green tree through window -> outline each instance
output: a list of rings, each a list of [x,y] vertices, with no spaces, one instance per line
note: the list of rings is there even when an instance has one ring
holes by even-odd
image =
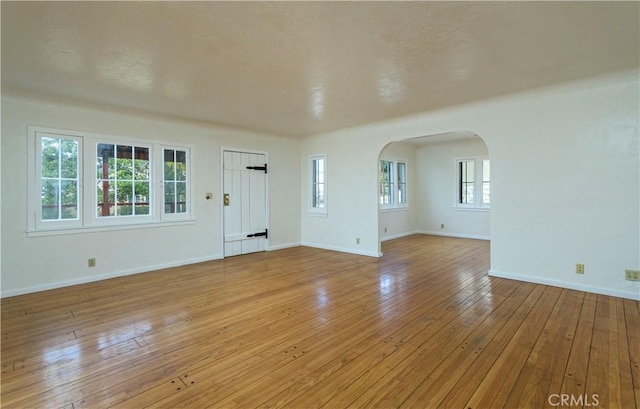
[[[96,165],[97,187],[97,217],[148,215],[150,206],[150,159],[149,148],[141,147],[101,143],[97,145],[97,160]]]

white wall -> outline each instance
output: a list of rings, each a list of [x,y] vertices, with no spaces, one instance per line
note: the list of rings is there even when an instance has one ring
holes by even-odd
[[[302,184],[302,193],[300,203],[302,210],[302,244],[309,246],[372,256],[379,256],[377,189],[377,165],[378,155],[382,147],[363,146],[362,141],[355,138],[340,139],[329,136],[325,139],[313,137],[303,141],[302,157],[305,162],[310,154],[327,154],[327,217],[312,215],[307,212],[310,191],[309,184],[310,177],[306,163],[301,164]],[[361,239],[358,244],[356,239]]]
[[[400,142],[388,144],[380,154],[379,160],[396,161],[401,161],[406,163],[407,175],[407,202],[408,206],[395,209],[383,209],[379,210],[379,236],[382,241],[409,235],[417,232],[417,213],[420,206],[417,176],[418,168],[416,161],[416,145]]]
[[[418,229],[421,233],[483,239],[488,240],[490,236],[490,211],[486,209],[464,209],[455,207],[457,194],[457,177],[456,160],[474,157],[489,157],[486,144],[480,137],[473,139],[420,145],[417,151],[419,208],[417,217]],[[445,228],[440,228],[443,223]]]
[[[300,244],[300,209],[297,199],[300,195],[300,144],[297,140],[240,130],[172,120],[141,114],[131,114],[102,107],[79,107],[66,103],[17,95],[7,95],[3,91],[2,106],[2,276],[2,295],[6,296],[126,274],[222,257],[220,146],[267,151],[269,155],[270,213],[270,247],[277,248]],[[187,225],[28,238],[25,232],[27,224],[27,129],[29,125],[105,134],[191,145],[195,222]],[[89,257],[97,258],[97,267],[89,269],[86,262]],[[205,192],[214,192],[213,200],[205,200]]]
[[[377,211],[377,163],[379,153],[386,144],[406,138],[464,130],[480,135],[487,143],[492,162],[491,259],[491,274],[626,297],[640,300],[640,283],[624,281],[624,268],[640,269],[640,111],[638,71],[632,70],[570,83],[566,83],[461,106],[311,137],[302,146],[303,154],[327,152],[330,166],[329,217],[316,220],[303,213],[302,240],[321,246],[372,255],[379,254]],[[585,275],[575,275],[575,263],[585,263]],[[353,237],[364,237],[359,246],[354,243]]]

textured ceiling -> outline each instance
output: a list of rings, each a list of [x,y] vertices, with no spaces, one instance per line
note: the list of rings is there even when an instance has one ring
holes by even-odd
[[[640,54],[639,2],[584,2],[12,2],[2,1],[2,85],[6,88],[39,93],[286,135],[303,136],[402,116],[545,85],[639,66]]]

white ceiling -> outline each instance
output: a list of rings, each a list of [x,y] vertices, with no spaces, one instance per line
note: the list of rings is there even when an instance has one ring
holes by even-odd
[[[303,136],[402,116],[550,84],[640,66],[640,2],[166,2],[2,2],[2,88],[27,91],[286,135]]]

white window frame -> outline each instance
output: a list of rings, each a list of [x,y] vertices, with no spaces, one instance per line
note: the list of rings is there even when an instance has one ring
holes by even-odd
[[[167,220],[171,221],[178,220],[188,220],[190,217],[193,205],[192,194],[191,195],[192,187],[191,171],[192,163],[191,151],[188,147],[171,145],[162,145],[158,151],[159,158],[156,169],[159,169],[158,177],[160,180],[160,189],[157,189],[159,198],[156,196],[157,203],[159,203],[158,207],[155,208],[159,210],[161,220]],[[186,203],[187,211],[184,213],[165,213],[164,190],[165,186],[164,171],[164,150],[185,151],[186,155]]]
[[[392,210],[405,209],[409,207],[408,176],[408,165],[406,160],[388,159],[381,158],[378,162],[378,203],[381,210]],[[391,163],[390,183],[392,187],[390,202],[386,204],[380,203],[380,185],[381,163],[383,162],[387,162]],[[403,183],[405,187],[405,201],[401,203],[398,202],[400,195],[400,182],[399,177],[400,173],[398,169],[400,164],[403,164],[405,169],[404,175],[405,179]]]
[[[34,162],[29,167],[31,194],[28,201],[30,212],[29,222],[33,228],[41,229],[62,228],[75,228],[82,225],[84,215],[83,200],[83,175],[82,175],[84,151],[83,140],[81,136],[58,132],[52,130],[49,132],[40,132],[34,133],[30,139],[29,147],[35,151],[29,155],[29,161]],[[41,175],[42,169],[42,163],[41,159],[42,149],[42,139],[46,137],[60,139],[73,140],[78,143],[78,156],[77,161],[78,175],[78,184],[77,188],[78,198],[78,218],[72,219],[42,220],[42,179]]]
[[[149,215],[135,215],[107,216],[99,217],[97,214],[97,195],[95,189],[98,183],[98,178],[96,174],[97,152],[97,148],[98,144],[108,144],[140,147],[149,149],[150,165],[150,188],[150,197],[153,197],[154,193],[153,183],[154,177],[154,161],[156,157],[156,153],[153,145],[145,141],[141,141],[119,138],[107,137],[99,138],[91,138],[92,156],[91,164],[86,168],[91,168],[92,176],[88,179],[92,187],[90,203],[91,203],[91,213],[88,219],[88,224],[94,226],[106,226],[128,224],[149,223],[154,221],[154,210],[155,206],[150,205]]]
[[[478,156],[476,157],[471,157],[459,158],[455,160],[455,168],[454,172],[455,178],[455,187],[454,208],[461,210],[490,210],[490,203],[483,203],[483,161],[490,161],[489,157],[485,156]],[[460,176],[460,164],[463,162],[473,162],[474,170],[474,179],[473,183],[474,189],[473,203],[461,203],[460,200],[461,183]],[[489,184],[491,184],[491,180],[489,180]]]
[[[307,191],[309,195],[308,200],[308,212],[310,215],[323,216],[327,216],[328,212],[328,169],[327,154],[315,154],[313,155],[309,155],[308,160],[308,177],[307,179],[309,183]],[[314,177],[315,173],[314,171],[315,161],[322,160],[324,163],[324,206],[320,207],[313,204],[317,202],[317,198],[315,195],[315,187],[318,183]]]
[[[71,234],[106,230],[157,227],[194,222],[193,197],[193,180],[191,176],[193,165],[192,145],[170,144],[162,142],[143,139],[40,127],[28,126],[28,210],[29,214],[26,231],[28,237],[35,237],[44,235]],[[125,145],[149,148],[150,157],[149,194],[150,207],[148,215],[132,215],[105,217],[98,217],[96,188],[98,181],[96,169],[97,159],[97,147],[100,143],[119,145]],[[78,162],[79,170],[78,197],[78,219],[42,221],[41,179],[41,138],[48,135],[58,138],[78,140]],[[162,156],[164,149],[182,150],[187,152],[187,212],[178,214],[164,214],[163,175],[164,160]]]

